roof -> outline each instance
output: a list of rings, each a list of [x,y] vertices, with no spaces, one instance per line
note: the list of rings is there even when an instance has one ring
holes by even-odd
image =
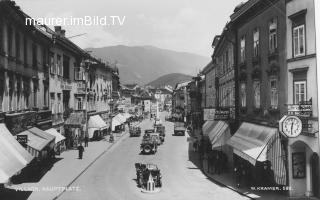
[[[236,20],[249,10],[249,9],[260,1],[261,0],[249,0],[245,3],[242,3],[237,6],[234,11],[235,11],[230,17],[230,18],[232,22]]]
[[[28,136],[28,140],[27,145],[32,148],[38,151],[42,151],[48,144],[55,140],[55,136],[49,134],[35,127],[31,128],[18,134],[19,135],[26,135]]]
[[[212,71],[210,70],[214,68],[214,66],[212,60],[203,68],[203,69],[201,73],[201,74],[205,74],[204,75],[208,73],[210,71]]]
[[[186,81],[188,82],[177,83],[177,86],[176,84],[175,90],[178,90],[183,87],[185,87],[192,81]]]
[[[49,129],[44,132],[51,134],[49,135],[55,136],[55,144],[59,143],[60,141],[65,140],[65,137],[59,133],[56,129],[52,128]]]

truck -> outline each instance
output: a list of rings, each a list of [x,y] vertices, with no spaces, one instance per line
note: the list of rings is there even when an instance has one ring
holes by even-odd
[[[184,136],[185,136],[185,132],[186,130],[184,123],[185,122],[175,122],[174,125],[174,135],[179,136],[177,135]]]

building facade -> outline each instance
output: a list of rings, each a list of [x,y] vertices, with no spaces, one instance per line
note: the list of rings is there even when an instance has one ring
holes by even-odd
[[[314,196],[319,197],[319,169],[319,137],[318,112],[317,75],[315,35],[315,8],[313,0],[305,0],[303,1],[294,0],[286,2],[286,10],[287,32],[286,36],[287,46],[287,64],[288,68],[287,72],[288,78],[288,104],[293,106],[298,105],[303,105],[308,104],[311,108],[311,112],[306,116],[299,116],[305,125],[302,131],[302,134],[294,138],[288,138],[288,170],[289,184],[291,187],[290,196]],[[297,176],[296,169],[296,157],[301,155],[304,158],[301,170],[303,174]],[[291,113],[296,115],[296,113]]]

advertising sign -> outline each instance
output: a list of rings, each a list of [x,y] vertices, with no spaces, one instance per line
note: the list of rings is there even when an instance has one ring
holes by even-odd
[[[215,111],[215,115],[214,119],[217,120],[228,120],[230,116],[230,110],[228,109],[218,109]]]
[[[211,121],[215,120],[215,109],[204,109],[204,113],[203,111],[204,115],[204,121]]]
[[[28,140],[28,136],[26,135],[17,135],[17,141],[23,146],[25,146],[26,145]]]

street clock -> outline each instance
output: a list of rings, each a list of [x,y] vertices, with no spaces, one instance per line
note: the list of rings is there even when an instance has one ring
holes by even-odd
[[[302,121],[296,116],[289,116],[285,115],[279,122],[279,126],[280,132],[281,132],[285,135],[290,138],[292,138],[296,137],[300,135],[302,131]]]

